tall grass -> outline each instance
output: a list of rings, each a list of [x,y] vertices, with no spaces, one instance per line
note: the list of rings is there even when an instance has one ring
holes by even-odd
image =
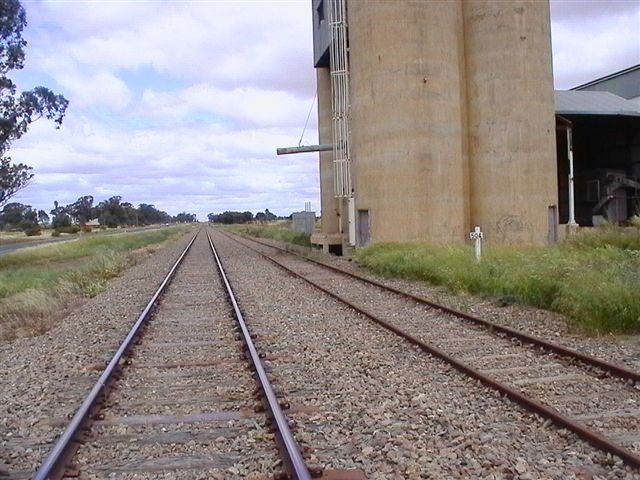
[[[244,235],[256,237],[267,238],[303,246],[310,246],[310,236],[302,232],[297,232],[291,229],[288,223],[283,224],[259,225],[235,225],[228,228],[232,231]]]
[[[180,226],[156,230],[118,234],[107,236],[85,237],[75,241],[38,247],[0,256],[0,340],[8,340],[24,335],[40,334],[49,329],[54,322],[68,312],[68,308],[84,297],[93,297],[106,289],[108,280],[117,276],[125,269],[153,250],[154,246],[183,234],[186,230]]]
[[[381,275],[424,281],[432,284],[445,286],[453,291],[496,297],[507,303],[515,302],[555,311],[565,315],[576,329],[592,335],[640,332],[640,232],[626,231],[607,230],[578,236],[560,246],[545,248],[503,248],[485,249],[481,263],[475,262],[472,249],[467,247],[438,247],[421,244],[377,244],[357,252],[357,260],[364,266]]]

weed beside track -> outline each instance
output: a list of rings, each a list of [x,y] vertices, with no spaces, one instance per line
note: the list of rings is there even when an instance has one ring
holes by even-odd
[[[88,235],[75,241],[38,247],[0,256],[0,341],[27,335],[37,335],[45,332],[84,297],[93,297],[106,289],[108,280],[117,276],[124,270],[152,252],[160,243],[177,237],[186,232],[182,226],[154,230],[93,237]]]
[[[310,235],[292,230],[288,222],[283,224],[261,225],[237,225],[226,227],[231,231],[243,235],[271,239],[303,246],[311,247]]]
[[[405,244],[391,243],[377,244],[358,251],[356,257],[360,264],[374,272],[385,276],[424,281],[431,284],[444,286],[452,291],[496,297],[500,303],[520,303],[558,312],[567,316],[575,329],[591,335],[640,332],[640,231],[634,230],[622,231],[609,228],[598,231],[581,234],[556,247],[536,248],[488,248],[483,253],[482,262],[476,264],[471,247],[444,247],[421,244]]]

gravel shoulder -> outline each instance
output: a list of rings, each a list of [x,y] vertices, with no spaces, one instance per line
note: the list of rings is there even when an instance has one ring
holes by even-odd
[[[178,240],[165,245],[109,283],[106,291],[87,301],[43,336],[18,339],[10,343],[0,344],[0,427],[0,471],[10,472],[18,478],[21,474],[25,476],[40,464],[52,441],[62,430],[89,390],[174,261],[193,234],[186,234]]]

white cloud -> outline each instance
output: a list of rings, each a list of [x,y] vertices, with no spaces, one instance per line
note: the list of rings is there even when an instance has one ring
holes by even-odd
[[[572,87],[640,63],[640,1],[636,0],[576,1],[551,1],[553,58],[556,88],[565,89]]]
[[[310,99],[301,99],[288,92],[280,91],[261,90],[254,88],[238,88],[231,90],[223,90],[206,84],[198,84],[176,92],[159,92],[151,90],[144,90],[140,107],[142,114],[171,119],[188,116],[200,112],[209,113],[222,118],[234,121],[238,126],[251,125],[260,125],[265,127],[288,126],[298,126],[304,123],[310,104]],[[314,118],[312,126],[317,123]]]
[[[43,31],[38,35],[30,35],[30,43],[43,51],[34,61],[43,64],[55,50],[55,56],[65,58],[67,62],[91,68],[109,69],[113,71],[149,67],[157,72],[190,82],[214,82],[222,87],[249,86],[273,89],[286,88],[300,95],[309,95],[313,88],[313,76],[311,49],[311,15],[308,3],[304,0],[263,2],[249,1],[221,2],[64,2],[47,2],[41,5],[35,4],[27,13],[33,12],[33,23]],[[54,24],[61,35],[54,36],[46,26]]]
[[[103,106],[113,110],[122,111],[129,105],[132,99],[132,93],[124,82],[111,73],[103,72],[92,74],[84,74],[70,69],[52,72],[52,75],[60,86],[62,87],[65,95],[69,98],[73,99],[74,104],[74,108],[81,107],[90,107]]]
[[[133,203],[151,203],[174,214],[184,210],[198,213],[202,219],[209,211],[268,209],[286,215],[310,200],[318,208],[319,197],[317,154],[276,157],[275,147],[296,145],[314,94],[315,76],[312,64],[311,14],[310,1],[107,1],[51,0],[25,2],[29,24],[25,34],[28,41],[26,69],[20,74],[20,87],[32,80],[63,92],[71,103],[61,131],[42,121],[33,125],[29,133],[13,146],[11,157],[35,167],[35,183],[15,199],[49,211],[54,199],[67,204],[88,193],[100,200],[116,194]],[[640,1],[612,2],[552,0],[554,71],[558,88],[566,88],[640,62]],[[317,142],[317,123],[314,110],[303,143]]]
[[[62,129],[56,130],[44,122],[38,122],[27,135],[16,143],[12,151],[14,160],[32,165],[36,174],[36,183],[20,195],[16,200],[49,210],[54,199],[66,204],[85,194],[92,194],[99,200],[118,194],[131,203],[161,203],[175,205],[171,213],[190,209],[186,206],[197,204],[192,210],[202,216],[209,212],[233,208],[256,211],[267,208],[285,215],[302,206],[305,201],[313,201],[319,196],[316,160],[314,156],[275,158],[275,147],[294,143],[295,135],[291,129],[257,128],[237,131],[216,125],[182,126],[142,129],[133,133],[122,128],[105,126],[88,118],[71,114],[66,120]]]

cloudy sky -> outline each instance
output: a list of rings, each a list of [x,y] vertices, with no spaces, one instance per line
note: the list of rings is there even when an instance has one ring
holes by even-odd
[[[29,24],[24,35],[28,42],[25,70],[12,75],[21,90],[42,84],[67,97],[71,103],[60,131],[45,121],[35,122],[27,135],[14,144],[10,154],[14,160],[34,166],[35,182],[14,199],[50,211],[54,199],[65,205],[89,193],[99,201],[116,194],[133,203],[151,203],[172,214],[187,210],[206,220],[206,213],[230,210],[272,211],[281,215],[302,209],[306,200],[319,211],[317,154],[276,157],[275,147],[297,145],[315,94],[315,77],[312,62],[311,0],[211,0],[207,1],[79,0],[23,0]],[[640,0],[551,0],[555,88],[568,88],[640,62]],[[318,141],[315,106],[302,142],[307,145]]]

